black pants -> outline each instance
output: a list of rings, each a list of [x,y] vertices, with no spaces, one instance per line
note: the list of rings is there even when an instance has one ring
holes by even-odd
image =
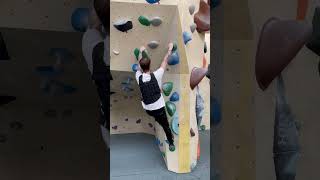
[[[162,127],[166,135],[167,139],[169,142],[169,144],[173,144],[173,136],[170,128],[169,125],[166,114],[165,109],[163,106],[162,108],[155,110],[151,110],[153,111],[146,110],[147,114],[155,118],[155,122],[156,120]]]

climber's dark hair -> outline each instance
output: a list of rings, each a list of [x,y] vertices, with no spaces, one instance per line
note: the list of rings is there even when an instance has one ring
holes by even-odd
[[[109,34],[110,15],[110,0],[94,0],[94,8],[98,17],[100,20],[107,34]]]
[[[150,66],[151,60],[147,57],[143,57],[139,62],[140,66],[143,71],[144,72],[148,72],[150,70]]]

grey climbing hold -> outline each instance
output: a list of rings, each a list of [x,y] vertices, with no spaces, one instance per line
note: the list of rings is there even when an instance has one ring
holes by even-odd
[[[196,30],[197,27],[198,26],[194,23],[190,25],[190,29],[192,33]]]
[[[119,55],[120,52],[115,50],[113,50],[113,52],[115,55]]]
[[[154,26],[160,26],[158,25],[162,24],[162,19],[159,17],[153,17],[151,21],[151,24]]]
[[[159,43],[158,41],[150,41],[152,42],[148,43],[148,46],[152,49],[154,49],[158,47]]]
[[[189,12],[192,16],[195,10],[195,4],[194,6],[193,4],[189,6]]]

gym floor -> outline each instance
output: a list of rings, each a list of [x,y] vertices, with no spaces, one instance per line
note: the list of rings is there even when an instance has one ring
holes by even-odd
[[[210,174],[210,131],[200,131],[201,152],[200,159],[195,169],[191,173],[185,174],[178,174],[168,171],[159,149],[155,143],[155,138],[153,135],[143,134],[129,134],[113,135],[111,136],[110,163],[110,168],[111,180],[209,180]]]

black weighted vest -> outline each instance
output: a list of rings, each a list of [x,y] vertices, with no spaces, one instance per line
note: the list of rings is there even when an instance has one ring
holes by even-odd
[[[155,102],[161,97],[161,93],[160,88],[158,84],[157,80],[154,75],[155,74],[151,73],[151,80],[147,82],[143,82],[142,79],[142,75],[139,76],[139,85],[142,97],[142,100],[146,105],[151,104]]]

